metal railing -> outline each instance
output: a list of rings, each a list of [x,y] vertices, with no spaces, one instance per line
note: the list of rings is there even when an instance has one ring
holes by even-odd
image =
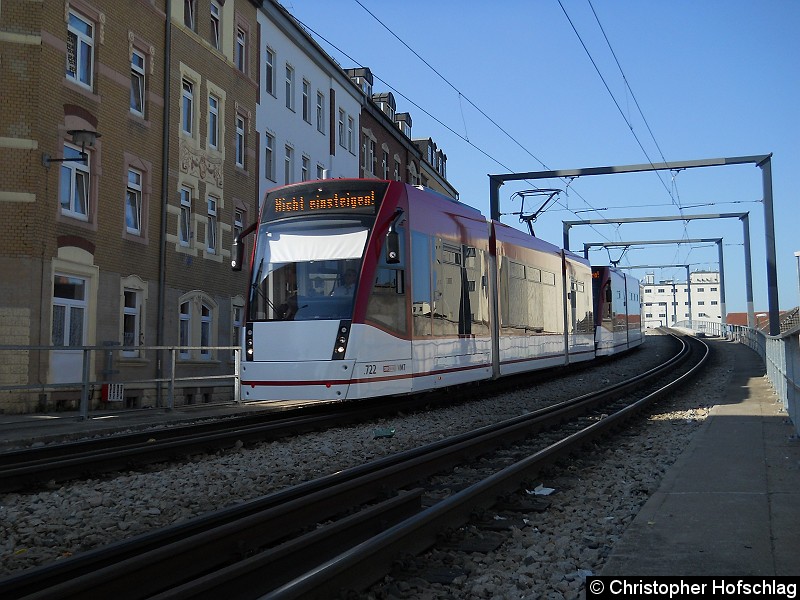
[[[13,413],[45,412],[61,401],[47,400],[55,396],[78,397],[78,418],[87,419],[93,404],[106,410],[132,408],[128,406],[123,391],[134,392],[136,398],[147,398],[146,405],[154,400],[155,407],[173,410],[176,406],[176,390],[213,389],[213,395],[222,396],[235,403],[240,403],[240,346],[142,346],[130,347],[106,344],[101,346],[40,346],[0,345],[0,405],[0,412]],[[69,364],[56,377],[52,363],[53,352],[70,356]]]
[[[778,397],[794,426],[796,433],[800,436],[800,327],[796,327],[777,336],[771,336],[760,330],[744,326],[732,325],[723,325],[717,322],[692,320],[692,328],[686,320],[675,325],[709,335],[726,338],[746,345],[758,353],[764,362],[768,377]]]

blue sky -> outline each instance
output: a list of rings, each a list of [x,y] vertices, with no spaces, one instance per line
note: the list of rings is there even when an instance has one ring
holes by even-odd
[[[374,92],[393,91],[399,112],[411,112],[414,138],[432,138],[447,155],[448,180],[459,190],[462,201],[489,213],[489,174],[693,160],[771,154],[780,308],[798,306],[797,252],[800,248],[796,170],[800,162],[800,4],[794,0],[669,0],[515,0],[484,2],[461,0],[383,2],[376,0],[284,0],[284,5],[297,19],[326,39],[317,41],[342,67],[369,66],[376,78]],[[540,186],[563,190],[535,223],[536,236],[561,246],[564,220],[749,212],[756,311],[767,310],[765,235],[761,170],[751,165],[631,174],[606,175],[563,181],[509,182],[501,188],[500,208],[503,214],[521,210],[514,192]],[[728,312],[746,311],[742,225],[736,218],[685,222],[574,227],[570,234],[570,249],[581,253],[584,243],[676,239],[723,238]],[[590,260],[597,265],[620,259],[620,265],[690,264],[692,270],[718,270],[717,245],[648,245],[591,251]],[[653,270],[657,279],[685,279],[685,267]],[[524,228],[512,214],[502,222]],[[528,199],[525,206],[539,206],[536,199]]]

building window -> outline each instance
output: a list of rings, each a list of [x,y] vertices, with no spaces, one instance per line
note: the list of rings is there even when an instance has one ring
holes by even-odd
[[[196,25],[196,16],[197,0],[184,0],[184,25],[193,31],[197,32]]]
[[[275,85],[275,52],[271,49],[267,47],[266,54],[266,91],[273,96],[276,96]]]
[[[191,340],[191,306],[189,301],[180,304],[179,309],[179,347],[180,345],[179,356],[182,358],[189,358],[190,354],[189,348]]]
[[[247,33],[241,28],[237,28],[236,36],[235,63],[238,70],[243,73],[247,73]]]
[[[190,359],[197,356],[197,351],[190,350],[190,346],[199,346],[199,358],[206,361],[213,357],[212,349],[216,341],[215,327],[218,306],[207,294],[200,292],[191,292],[179,298],[179,356],[183,359]]]
[[[310,92],[310,84],[307,80],[303,80],[302,85],[302,114],[304,121],[310,123],[310,100],[309,96]]]
[[[345,126],[345,112],[343,109],[339,109],[338,114],[338,142],[341,147],[346,147]]]
[[[306,181],[309,179],[310,163],[310,158],[304,154],[301,159],[301,181]]]
[[[145,55],[134,49],[131,58],[131,79],[130,108],[131,112],[143,117],[145,111],[144,107],[145,81]]]
[[[235,162],[237,167],[244,168],[245,164],[245,118],[240,115],[236,115],[235,152]]]
[[[706,303],[703,301],[699,301],[697,302],[698,306],[702,306]]]
[[[718,301],[715,301],[713,300],[709,303],[713,306],[714,306],[718,305]]]
[[[294,69],[288,63],[285,68],[285,107],[293,111],[294,109]]]
[[[93,81],[94,41],[94,26],[89,20],[70,10],[69,13],[67,39],[67,57],[66,74],[68,78],[85,87],[92,89]]]
[[[53,297],[52,346],[70,347],[83,346],[86,332],[86,320],[88,280],[78,277],[56,274],[54,278]]]
[[[376,141],[371,139],[368,142],[368,167],[369,171],[372,175],[376,175],[376,163],[377,159],[376,152]]]
[[[354,120],[352,117],[348,117],[347,143],[347,147],[350,153],[355,153],[354,128]]]
[[[706,292],[705,291],[705,289],[703,288],[697,288],[697,292],[700,293]]]
[[[212,0],[210,4],[210,17],[211,39],[211,44],[215,49],[220,50],[220,8],[218,4]]]
[[[293,182],[294,158],[294,151],[292,147],[287,145],[285,148],[285,162],[284,183],[288,184]]]
[[[191,136],[193,132],[193,123],[194,87],[193,83],[183,78],[182,85],[182,105],[181,126],[183,132]]]
[[[76,147],[64,144],[64,159],[69,159],[61,163],[60,202],[62,214],[85,221],[89,221],[89,186],[90,176],[89,154],[85,155],[86,163],[82,161],[81,151]]]
[[[212,343],[213,312],[212,308],[204,303],[202,303],[201,306],[200,333],[200,345],[201,347],[200,354],[202,358],[207,359],[211,358],[210,347]]]
[[[395,160],[394,165],[394,180],[396,181],[400,181],[400,164],[399,162]]]
[[[366,135],[363,135],[362,140],[361,157],[362,155],[362,163],[361,167],[363,172],[362,175],[366,175],[368,162],[368,158],[367,154],[368,148],[368,139]]]
[[[383,151],[382,168],[382,175],[384,179],[389,179],[389,155],[387,151]]]
[[[275,138],[271,134],[266,134],[265,157],[265,177],[272,181],[276,181],[276,170],[274,150]]]
[[[125,215],[127,232],[132,234],[141,235],[142,183],[142,173],[134,169],[129,169],[126,196]]]
[[[316,176],[318,180],[320,180],[324,178],[324,166],[320,164],[316,164]]]
[[[213,197],[208,197],[207,202],[207,216],[206,239],[206,248],[209,253],[216,253],[217,247],[217,227],[218,223],[217,214],[218,200]]]
[[[325,129],[324,128],[324,95],[318,91],[316,99],[316,125],[317,129],[320,133],[324,133]]]
[[[219,99],[212,95],[209,95],[208,100],[208,143],[211,148],[218,148],[219,128]]]
[[[183,246],[189,246],[191,237],[190,225],[191,223],[191,189],[186,187],[181,187],[180,194],[180,206],[179,229],[179,243]]]
[[[233,240],[240,236],[243,230],[244,218],[244,211],[240,209],[234,209],[233,235]]]
[[[139,351],[135,349],[140,345],[141,323],[141,295],[140,291],[131,289],[124,289],[123,296],[122,333],[123,337],[122,344],[125,348],[121,354],[126,357],[139,357]]]

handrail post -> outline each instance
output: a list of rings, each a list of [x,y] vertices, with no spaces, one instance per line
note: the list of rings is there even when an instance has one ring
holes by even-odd
[[[90,349],[84,347],[82,351],[82,374],[81,393],[79,415],[79,420],[84,420],[88,419],[89,405],[89,383],[90,361]]]
[[[237,404],[241,402],[241,388],[240,369],[241,351],[241,347],[237,346],[234,350],[234,403]]]
[[[168,386],[167,409],[168,411],[172,411],[174,407],[174,397],[175,375],[176,364],[175,347],[170,347],[169,350],[171,367],[170,368],[170,377]]]

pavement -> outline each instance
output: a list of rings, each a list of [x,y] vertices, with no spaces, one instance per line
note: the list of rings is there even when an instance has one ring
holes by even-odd
[[[800,443],[767,378],[763,362],[756,353],[743,345],[716,340],[713,344],[726,344],[734,356],[735,365],[723,402],[714,406],[705,422],[667,473],[660,488],[646,503],[615,546],[600,575],[614,576],[784,576],[800,574]]]
[[[615,546],[601,574],[616,576],[730,576],[775,576],[800,574],[800,441],[765,375],[764,364],[756,353],[741,344],[712,339],[733,353],[735,364],[724,401],[714,406],[702,427],[688,440],[686,449],[668,471],[659,490],[651,497]],[[36,442],[75,439],[89,435],[160,427],[212,417],[241,415],[276,407],[250,403],[192,406],[172,410],[152,409],[121,412],[92,411],[89,419],[79,420],[75,412],[27,415],[0,415],[0,450]]]

